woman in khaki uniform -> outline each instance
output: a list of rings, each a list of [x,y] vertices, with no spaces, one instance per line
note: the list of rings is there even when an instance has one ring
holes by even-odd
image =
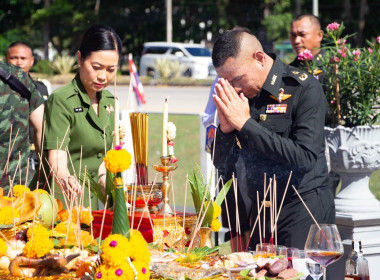
[[[115,76],[121,49],[121,42],[119,37],[112,28],[104,25],[94,25],[84,35],[77,56],[79,68],[79,72],[71,83],[58,89],[52,93],[46,103],[45,116],[46,122],[45,131],[44,150],[48,152],[48,160],[53,172],[50,176],[54,177],[59,187],[73,198],[81,193],[81,186],[76,178],[86,170],[97,181],[98,171],[107,150],[111,149],[113,139],[112,135],[114,128],[114,97],[109,91],[105,90]],[[84,195],[84,201],[88,200],[88,193]]]

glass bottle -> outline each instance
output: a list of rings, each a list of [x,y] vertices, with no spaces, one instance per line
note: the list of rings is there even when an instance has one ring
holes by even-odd
[[[365,258],[361,249],[361,241],[352,240],[352,250],[351,254],[347,260],[346,263],[345,276],[345,280],[369,280],[369,273],[368,262]]]

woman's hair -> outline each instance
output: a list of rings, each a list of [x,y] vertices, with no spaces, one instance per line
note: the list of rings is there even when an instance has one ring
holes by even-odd
[[[83,36],[80,46],[79,51],[80,51],[82,60],[83,60],[93,52],[105,50],[116,50],[120,57],[121,53],[122,45],[120,38],[112,28],[106,25],[98,24],[92,26],[87,30]]]

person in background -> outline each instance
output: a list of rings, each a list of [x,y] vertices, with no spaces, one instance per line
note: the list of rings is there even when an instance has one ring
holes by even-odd
[[[54,91],[49,97],[46,103],[45,116],[46,123],[44,144],[44,148],[47,152],[47,158],[53,172],[50,176],[54,177],[58,185],[65,194],[75,196],[82,193],[78,178],[85,170],[94,180],[98,180],[98,170],[105,156],[105,152],[112,147],[114,124],[114,97],[106,88],[115,77],[122,46],[120,38],[112,28],[106,25],[93,25],[84,33],[77,56],[79,72],[70,83]],[[88,189],[85,187],[84,202],[88,207]],[[93,196],[92,201],[93,208],[97,208],[97,198]]]
[[[31,47],[24,42],[16,41],[9,45],[7,49],[6,58],[6,62],[20,67],[24,72],[28,74],[30,78],[32,78],[33,82],[42,96],[43,96],[45,100],[48,98],[50,92],[51,84],[46,80],[38,79],[34,79],[31,77],[29,72],[34,63],[34,59]]]
[[[284,202],[277,223],[277,236],[278,244],[300,248],[304,247],[310,225],[315,223],[292,187],[295,186],[318,223],[335,223],[335,211],[334,198],[328,187],[328,173],[325,155],[324,122],[327,102],[320,83],[305,71],[284,64],[274,55],[269,55],[264,52],[261,43],[251,34],[240,31],[225,31],[215,42],[212,55],[213,63],[220,79],[216,87],[217,94],[213,97],[218,111],[219,125],[215,138],[215,152],[214,163],[225,182],[234,175],[237,180],[237,189],[245,184],[252,204],[251,213],[250,230],[258,214],[257,193],[259,194],[259,204],[264,200],[264,173],[268,179],[276,177],[277,185],[277,205],[271,204],[278,209],[283,196]],[[271,236],[270,215],[266,214],[265,234],[267,243]],[[257,226],[253,236],[250,240],[251,250],[260,240]],[[285,197],[285,190],[291,171],[292,175]],[[230,210],[236,205],[229,205]],[[240,220],[240,225],[246,222]],[[265,200],[269,202],[269,196]]]
[[[44,100],[36,88],[32,80],[26,73],[16,66],[4,62],[0,62],[0,67],[4,70],[11,74],[21,82],[30,93],[30,100],[29,100],[10,86],[10,84],[0,79],[0,151],[0,159],[1,173],[0,186],[8,190],[10,185],[14,185],[18,184],[27,185],[33,176],[28,168],[28,162],[30,154],[29,135],[29,126],[34,127],[33,141],[37,154],[40,150],[44,107]]]
[[[313,56],[313,60],[316,60],[318,65],[319,56],[324,55],[324,50],[320,48],[323,37],[323,31],[320,24],[319,18],[310,14],[303,14],[298,16],[292,21],[290,35],[290,40],[294,51],[296,52],[297,56],[290,65],[307,71],[306,67],[303,61],[298,59],[298,55],[304,51],[309,50]],[[326,141],[326,148],[325,153],[327,161],[329,173],[329,185],[334,197],[340,181],[340,178],[338,174],[331,170],[330,162],[329,149]],[[328,82],[328,77],[323,73],[313,76],[320,81],[323,88]],[[328,107],[327,110],[325,125],[331,125],[333,122],[333,114]]]
[[[309,14],[303,14],[298,16],[292,21],[290,35],[290,41],[293,49],[297,54],[297,55],[306,50],[309,50],[314,57],[314,59],[317,59],[318,55],[321,51],[321,44],[323,37],[323,31],[320,24],[319,18],[313,15]],[[299,61],[298,56],[289,64],[298,68],[303,68],[303,63],[300,59]]]
[[[6,58],[6,63],[12,64],[21,68],[32,80],[37,89],[45,100],[48,98],[50,90],[48,90],[48,85],[50,89],[51,87],[50,83],[47,80],[33,79],[29,72],[34,63],[34,59],[31,47],[24,42],[16,41],[9,45],[7,49]],[[30,147],[31,152],[30,159],[30,171],[34,172],[37,168],[38,164],[38,157],[33,140],[33,136],[34,132],[33,130],[33,126],[30,126],[29,132],[30,138],[29,136],[31,146]],[[32,172],[30,176],[33,176]]]

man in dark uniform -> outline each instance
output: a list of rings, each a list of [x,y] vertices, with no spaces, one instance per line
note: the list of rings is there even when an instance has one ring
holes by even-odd
[[[268,178],[276,176],[277,184],[277,210],[283,196],[290,172],[293,172],[277,225],[278,234],[277,239],[279,244],[291,247],[303,248],[307,237],[310,225],[314,222],[291,186],[295,186],[315,218],[320,223],[335,223],[335,209],[333,196],[328,187],[327,165],[325,155],[324,129],[326,101],[323,91],[319,82],[306,72],[284,64],[277,58],[264,53],[261,45],[255,36],[242,31],[226,31],[215,42],[212,56],[213,62],[220,79],[216,87],[217,94],[214,99],[218,112],[220,124],[216,134],[214,163],[225,182],[235,173],[238,185],[245,184],[249,190],[249,196],[253,203],[252,214],[253,222],[257,216],[257,191],[263,201],[264,172]],[[271,236],[269,214],[266,214],[266,236],[268,241]],[[260,242],[257,226],[251,241],[251,247]],[[240,221],[241,224],[254,224],[250,221]],[[229,208],[236,206],[230,204]]]
[[[314,59],[317,59],[319,55],[323,55],[323,51],[321,54],[321,44],[323,37],[323,31],[320,24],[319,18],[313,15],[309,14],[303,14],[298,16],[292,21],[290,35],[290,41],[293,49],[297,54],[297,55],[301,53],[306,50],[309,50],[314,57]],[[290,64],[291,65],[298,68],[304,68],[303,62],[296,57]]]

